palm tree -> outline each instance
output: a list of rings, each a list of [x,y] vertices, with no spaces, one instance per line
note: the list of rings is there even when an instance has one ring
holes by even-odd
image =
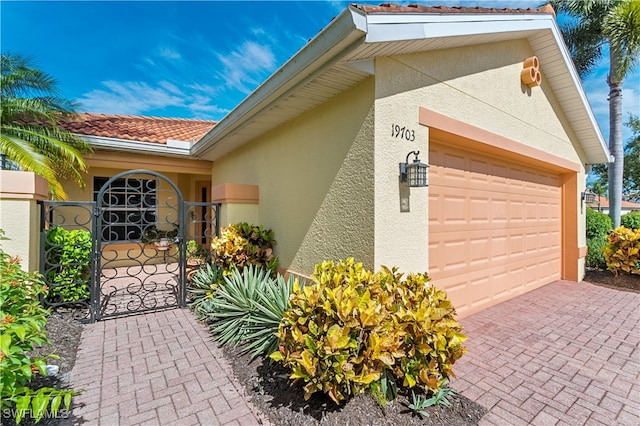
[[[609,56],[609,73],[607,79],[609,87],[609,105],[610,121],[609,148],[615,159],[608,167],[609,185],[610,215],[615,227],[620,225],[624,160],[622,133],[622,84],[625,77],[637,64],[640,51],[640,0],[552,0],[551,4],[559,14],[565,14],[570,18],[561,28],[577,69],[582,78],[593,70],[604,53],[604,47],[608,44]]]
[[[55,199],[66,199],[66,194],[60,182],[63,179],[72,179],[82,187],[84,183],[81,173],[86,171],[86,165],[82,157],[83,153],[90,152],[90,146],[78,136],[59,127],[60,120],[72,118],[75,114],[73,102],[60,98],[56,86],[56,81],[49,75],[33,67],[29,59],[15,54],[0,54],[0,151],[3,167],[17,168],[39,174],[47,180],[51,197]]]

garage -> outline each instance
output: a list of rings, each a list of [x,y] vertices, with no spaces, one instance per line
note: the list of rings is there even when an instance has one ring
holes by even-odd
[[[460,315],[465,316],[562,278],[562,180],[559,174],[489,153],[474,151],[472,144],[463,148],[433,138],[430,142],[429,160],[431,166],[429,170],[429,270],[433,281],[440,287],[446,289]]]

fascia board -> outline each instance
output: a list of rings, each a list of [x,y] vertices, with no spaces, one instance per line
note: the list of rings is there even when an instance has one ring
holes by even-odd
[[[598,152],[591,154],[590,150],[584,150],[587,156],[586,160],[587,164],[599,164],[614,161],[607,144],[602,134],[587,97],[581,80],[573,62],[568,48],[565,43],[560,30],[554,19],[550,28],[564,61],[567,66],[568,72],[572,81],[578,92],[582,104],[587,114],[589,122],[593,128],[599,143]]]
[[[200,157],[209,151],[226,136],[240,128],[243,124],[306,80],[334,58],[338,54],[364,38],[366,21],[362,19],[358,13],[350,7],[345,10],[315,37],[292,57],[227,115],[212,129],[192,147],[191,154]]]
[[[477,21],[463,21],[457,20],[405,23],[387,23],[369,24],[366,42],[386,42],[462,36],[482,35],[496,33],[518,32],[545,29],[549,27],[549,23],[539,20],[512,20],[507,21],[503,20]]]
[[[178,147],[155,143],[143,142],[136,142],[122,139],[102,137],[86,135],[79,135],[93,147],[108,150],[113,150],[132,153],[142,153],[147,154],[152,153],[156,155],[184,157],[191,157],[189,147]]]

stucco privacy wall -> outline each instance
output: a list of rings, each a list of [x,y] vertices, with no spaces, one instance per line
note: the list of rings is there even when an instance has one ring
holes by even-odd
[[[46,181],[41,177],[31,172],[13,171],[4,171],[0,172],[0,229],[3,229],[8,240],[1,241],[0,244],[5,252],[13,256],[18,256],[21,260],[21,266],[24,270],[33,272],[38,270],[39,260],[39,227],[40,209],[36,201],[47,199],[48,195],[48,189]]]
[[[385,135],[390,134],[391,117],[403,116],[417,128],[419,106],[423,107],[581,165],[578,177],[578,194],[584,189],[585,179],[583,161],[584,156],[552,91],[544,79],[544,63],[540,64],[542,75],[542,86],[529,89],[521,84],[520,77],[524,59],[534,54],[525,39],[390,57],[376,58],[376,173],[379,165],[378,158],[387,163],[396,146],[384,142]],[[376,255],[386,253],[398,244],[393,227],[382,225],[382,221],[376,221]],[[388,178],[376,181],[376,208],[395,193],[397,198],[397,183]],[[415,251],[422,249],[423,263],[428,264],[427,235],[416,235],[409,241]],[[579,222],[577,246],[585,246],[584,209],[579,209],[581,200],[577,196],[574,203],[580,215],[575,219]],[[406,148],[420,148],[423,161],[427,160],[428,140],[425,131],[421,131],[419,140]],[[411,201],[413,214],[414,201],[416,190],[412,190]],[[425,201],[421,215],[428,216]],[[385,214],[377,209],[376,214]]]
[[[212,173],[212,186],[227,183],[257,185],[260,193],[259,212],[259,223],[273,229],[277,240],[276,253],[279,257],[281,267],[303,274],[311,273],[315,264],[323,260],[353,256],[368,266],[373,267],[373,154],[373,105],[374,79],[370,78],[316,108],[284,124],[214,162]],[[232,221],[248,220],[243,217],[236,217]]]

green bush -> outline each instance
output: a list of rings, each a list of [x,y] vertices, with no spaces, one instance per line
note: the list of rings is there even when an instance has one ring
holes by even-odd
[[[207,263],[199,268],[194,274],[188,284],[188,292],[191,299],[190,307],[193,309],[198,318],[203,319],[212,311],[212,301],[216,294],[216,291],[223,282],[223,271],[218,265]]]
[[[640,229],[632,230],[621,226],[613,231],[608,238],[608,243],[605,247],[604,251],[607,267],[615,275],[622,274],[640,274]]]
[[[621,217],[621,225],[628,229],[633,229],[635,230],[640,229],[640,211],[628,213]]]
[[[231,224],[227,228],[223,228],[219,237],[214,238],[212,245],[212,250],[215,263],[225,270],[225,274],[231,274],[232,268],[242,269],[246,266],[253,265],[267,269],[272,276],[275,276],[278,264],[278,258],[273,255],[273,247],[276,242],[274,238],[274,232],[261,226],[251,225],[247,223]]]
[[[29,358],[26,353],[43,344],[48,343],[45,328],[49,311],[41,306],[39,298],[48,291],[38,274],[29,274],[21,269],[19,258],[10,256],[0,249],[0,410],[14,410],[16,423],[20,423],[27,412],[32,413],[37,423],[48,409],[55,417],[62,403],[68,411],[72,396],[75,392],[71,390],[60,390],[46,387],[35,390],[30,389],[28,385],[36,374],[46,375],[46,358]]]
[[[586,259],[586,266],[589,267],[599,269],[606,269],[606,262],[603,250],[603,248],[607,245],[607,241],[606,237],[600,237],[587,240],[587,247],[588,249]]]
[[[466,337],[462,334],[460,324],[454,319],[455,311],[445,293],[429,284],[429,277],[425,274],[408,275],[404,280],[395,267],[390,270],[385,267],[375,274],[350,258],[336,263],[329,261],[318,264],[312,277],[314,283],[303,287],[295,286],[290,301],[291,308],[285,312],[278,331],[280,342],[278,351],[271,354],[271,358],[282,363],[291,370],[290,379],[305,381],[305,400],[318,391],[324,391],[338,404],[349,396],[371,389],[380,390],[389,389],[389,382],[410,388],[417,386],[427,392],[437,394],[452,373],[452,365],[466,352],[462,345]]]
[[[242,273],[237,269],[233,269],[231,275],[224,277],[224,282],[218,287],[214,296],[206,306],[207,311],[203,318],[211,324],[211,330],[214,334],[214,339],[223,344],[232,344],[241,347],[242,352],[250,352],[254,358],[260,356],[266,356],[277,349],[278,339],[276,334],[284,313],[289,307],[288,299],[295,285],[301,286],[291,275],[287,281],[279,274],[276,279],[270,277],[268,271],[262,268],[252,265],[244,267]]]
[[[586,213],[586,236],[588,240],[596,238],[605,238],[613,229],[613,225],[610,217],[604,213],[598,212],[590,208],[587,208]]]
[[[45,244],[46,262],[45,270],[46,280],[50,287],[47,297],[51,302],[73,302],[88,298],[90,294],[90,264],[92,245],[91,232],[84,230],[77,230],[69,231],[61,227],[55,227],[48,231]]]

